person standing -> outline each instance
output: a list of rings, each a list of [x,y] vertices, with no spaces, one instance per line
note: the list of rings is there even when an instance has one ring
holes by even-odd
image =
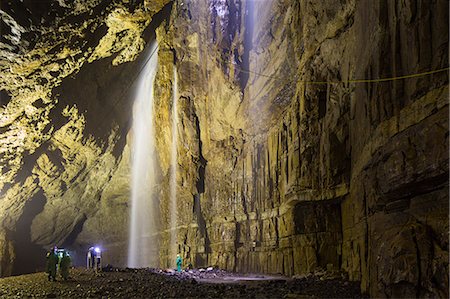
[[[93,247],[89,248],[89,249],[87,253],[87,269],[91,269],[93,264],[92,262],[93,258]]]
[[[71,264],[71,260],[69,255],[68,255],[66,251],[64,251],[60,263],[60,271],[61,275],[64,280],[67,280],[69,276],[69,269]]]
[[[54,248],[51,248],[46,257],[47,261],[47,266],[48,280],[51,281],[56,281],[56,277],[57,265],[59,260]]]
[[[181,272],[182,260],[182,259],[180,255],[181,254],[177,254],[176,263],[177,267],[177,271],[180,272]]]

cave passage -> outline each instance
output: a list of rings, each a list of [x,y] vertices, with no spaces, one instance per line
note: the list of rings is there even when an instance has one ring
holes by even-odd
[[[47,1],[0,1],[0,297],[86,297],[325,298],[449,298],[449,0],[314,1],[252,0],[137,0],[129,1],[51,0]],[[65,262],[63,251],[70,254],[69,280],[64,280]],[[57,282],[47,277],[57,266]]]

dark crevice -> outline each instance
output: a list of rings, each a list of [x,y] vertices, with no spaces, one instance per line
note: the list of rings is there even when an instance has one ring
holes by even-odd
[[[253,192],[251,193],[252,197],[250,201],[251,205],[251,210],[254,211],[257,209],[258,193],[258,169],[259,163],[258,159],[257,146],[256,148],[255,146],[254,151],[256,150],[256,156],[255,158],[255,153],[252,154],[252,190]]]
[[[0,107],[6,107],[7,105],[11,99],[11,98],[5,90],[0,90]]]
[[[62,170],[64,167],[62,163],[63,161],[63,155],[60,149],[59,148],[55,148],[55,150],[49,150],[45,152],[52,164],[56,166],[58,168]]]
[[[242,201],[240,202],[242,202],[243,212],[247,217],[248,218],[247,202],[245,194],[243,190],[241,190],[241,197]]]
[[[397,200],[410,199],[417,196],[430,193],[437,190],[441,189],[448,185],[448,172],[428,178],[421,180],[414,181],[410,183],[400,186],[394,190],[384,194],[382,197],[385,203],[389,203],[393,200]]]
[[[194,212],[198,222],[199,227],[199,231],[204,238],[207,234],[206,225],[206,220],[205,220],[201,210],[200,196],[201,195],[197,194],[195,195],[194,196]]]
[[[113,156],[117,158],[121,156],[124,148],[127,142],[126,138],[127,134],[128,131],[131,126],[131,120],[129,121],[124,123],[119,129],[117,133],[118,138],[117,139],[112,150],[112,152]]]
[[[197,194],[194,195],[194,213],[196,217],[199,230],[200,234],[205,240],[204,246],[206,255],[211,252],[210,245],[210,240],[208,234],[206,221],[202,212],[200,199],[201,199],[200,193],[202,195],[205,191],[205,175],[207,160],[203,157],[202,152],[202,147],[201,134],[199,120],[197,116],[194,111],[194,119],[196,127],[196,131],[198,140],[199,151],[199,155],[197,163],[198,170],[198,174],[196,184],[197,190]],[[207,263],[204,258],[197,254],[196,261],[196,266],[206,265]]]
[[[289,162],[288,164],[289,158],[288,160],[289,155],[288,139],[288,131],[289,131],[287,126],[284,122],[283,124],[283,128],[282,135],[283,142],[282,144],[284,148],[283,149],[285,164],[285,169],[286,183],[290,182],[289,181]]]
[[[203,215],[201,208],[200,198],[200,194],[195,194],[194,197],[194,214],[195,214],[200,234],[204,240],[204,244],[205,252],[204,252],[207,256],[211,251],[210,246],[210,242],[206,226],[206,221]],[[207,260],[205,260],[203,256],[197,254],[196,259],[196,266],[199,267],[206,266],[207,264]]]
[[[244,190],[245,182],[245,159],[242,159],[242,179],[241,196],[241,201],[243,209],[244,214],[247,215],[247,209],[246,198]]]
[[[201,133],[199,121],[198,117],[194,114],[194,118],[196,128],[196,132],[198,139],[199,152],[198,163],[198,176],[196,184],[198,194],[199,193],[200,194],[205,192],[205,174],[207,162],[207,160],[203,157],[202,152],[202,148]]]
[[[238,271],[237,267],[238,257],[237,252],[238,254],[238,248],[242,246],[243,244],[240,242],[239,241],[241,237],[240,234],[240,228],[241,224],[238,222],[236,222],[235,234],[234,243],[234,253],[233,251],[234,261],[233,270],[234,272]]]
[[[171,1],[165,5],[160,11],[153,15],[150,23],[146,29],[144,31],[142,36],[147,43],[156,39],[156,30],[165,20],[166,29],[167,29],[170,23],[171,12],[172,10],[173,5],[173,1]]]
[[[31,25],[43,24],[44,25],[49,25],[52,20],[58,15],[64,15],[65,12],[63,8],[54,2],[46,1],[33,1],[27,0],[25,1],[1,1],[1,9],[13,17],[20,25],[24,27],[28,27]]]
[[[279,227],[280,227],[278,221],[279,223],[279,219],[275,217],[274,220],[274,224],[275,228],[274,226],[275,236],[275,243],[276,241],[275,246],[278,247],[279,245],[280,240]]]
[[[0,134],[3,134],[9,131],[10,129],[10,124],[2,127],[0,127]],[[1,157],[5,154],[0,154],[0,158]]]
[[[101,38],[105,36],[106,35],[108,31],[108,26],[103,23],[95,29],[92,33],[88,31],[89,36],[88,37],[84,39],[85,42],[81,49],[85,52],[88,52],[90,48],[94,49],[100,42]],[[57,51],[57,53],[59,52],[61,51]],[[63,45],[60,46],[63,47]]]
[[[87,216],[84,214],[76,220],[73,228],[71,233],[64,239],[61,246],[64,248],[72,246],[80,233],[81,233],[84,224],[87,219]]]
[[[173,48],[171,48],[170,51],[172,52],[173,56],[173,65],[175,66],[177,65],[179,60],[175,49]]]
[[[311,240],[313,243],[317,265],[315,266],[326,268],[329,263],[336,267],[340,267],[341,258],[338,252],[338,247],[342,245],[342,231],[340,199],[331,199],[333,200],[307,201],[298,203],[294,206],[293,215],[293,222],[295,234],[300,235],[305,235],[314,236],[314,240]],[[338,236],[338,241],[331,244],[322,242],[321,238],[324,234],[332,233]],[[328,252],[335,252],[332,256],[326,253]]]
[[[318,109],[319,119],[321,119],[325,116],[327,109],[327,92],[326,88],[320,88],[318,92]]]
[[[271,171],[272,168],[271,167],[270,150],[267,150],[267,154],[268,176],[268,196],[270,200],[271,204],[272,203],[274,202],[271,200],[273,197],[274,189],[274,185],[272,176]],[[273,207],[273,204],[270,206]]]

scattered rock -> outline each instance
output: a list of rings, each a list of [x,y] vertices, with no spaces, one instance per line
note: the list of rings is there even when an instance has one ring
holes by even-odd
[[[120,271],[107,272],[102,276],[98,276],[84,269],[71,269],[71,274],[77,284],[62,282],[57,284],[58,294],[54,292],[55,284],[47,282],[45,276],[40,273],[11,277],[0,279],[0,291],[1,297],[41,297],[54,298],[59,297],[84,298],[88,297],[95,298],[113,297],[178,298],[188,297],[193,298],[217,298],[221,297],[228,298],[306,298],[316,297],[339,298],[345,297],[360,298],[359,283],[345,281],[338,279],[322,281],[315,276],[310,278],[270,280],[268,276],[226,272],[216,268],[208,271],[193,270],[180,273],[168,273],[159,269],[133,269],[133,271]],[[113,282],[128,282],[125,284],[118,284]],[[22,280],[25,276],[26,280]]]

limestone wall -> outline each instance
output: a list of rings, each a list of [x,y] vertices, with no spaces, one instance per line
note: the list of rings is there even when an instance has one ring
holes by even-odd
[[[79,251],[82,263],[85,247],[100,240],[105,249],[104,261],[120,266],[126,266],[130,184],[130,159],[133,134],[130,130],[133,82],[143,64],[152,29],[156,27],[159,63],[155,87],[155,122],[158,166],[155,170],[160,211],[158,220],[159,266],[173,266],[174,259],[169,250],[170,232],[176,230],[178,247],[186,262],[198,267],[213,265],[237,271],[302,275],[320,268],[344,271],[351,280],[361,281],[362,290],[375,297],[403,297],[426,296],[448,297],[448,71],[425,76],[379,82],[352,82],[348,80],[395,77],[448,67],[448,1],[392,1],[186,0],[182,1],[113,1],[106,6],[90,0],[84,6],[60,1],[57,7],[48,7],[49,16],[36,7],[27,7],[32,13],[23,17],[15,16],[13,11],[26,11],[22,4],[4,8],[10,29],[1,44],[1,114],[0,275],[30,271],[39,266],[19,248],[34,248],[37,259],[48,245],[63,245]],[[178,77],[177,228],[169,227],[169,200],[173,68],[175,63]],[[14,269],[21,262],[26,268]]]
[[[181,100],[185,105],[181,113],[179,156],[180,210],[179,243],[186,258],[198,265],[216,265],[232,270],[292,274],[305,274],[319,267],[344,270],[352,280],[360,280],[362,289],[374,296],[447,296],[448,221],[448,73],[442,72],[424,77],[373,83],[351,83],[346,80],[394,77],[445,68],[448,61],[448,8],[446,1],[427,2],[349,1],[344,3],[307,1],[226,2],[212,1],[217,6],[201,1],[188,1],[176,8],[172,20],[175,31],[161,32],[161,39],[171,42],[180,78]],[[345,81],[338,84],[304,84],[303,81]],[[253,9],[253,25],[249,25],[249,8]],[[250,69],[256,73],[245,74],[241,69]],[[184,215],[193,211],[192,219]],[[236,20],[238,25],[229,25]]]

